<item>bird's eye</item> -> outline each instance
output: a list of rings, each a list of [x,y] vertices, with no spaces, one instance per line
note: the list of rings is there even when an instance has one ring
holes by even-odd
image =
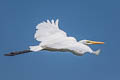
[[[90,43],[90,41],[87,41],[87,43]]]

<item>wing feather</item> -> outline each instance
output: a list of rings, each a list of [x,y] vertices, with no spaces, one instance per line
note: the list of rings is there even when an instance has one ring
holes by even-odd
[[[61,38],[60,37],[64,38],[62,37],[67,37],[67,35],[63,30],[59,29],[58,24],[58,20],[57,18],[56,22],[53,20],[51,20],[51,23],[48,19],[47,22],[43,22],[37,25],[36,28],[37,29],[35,35],[34,36],[37,41],[48,41],[52,39],[56,39],[57,37]]]

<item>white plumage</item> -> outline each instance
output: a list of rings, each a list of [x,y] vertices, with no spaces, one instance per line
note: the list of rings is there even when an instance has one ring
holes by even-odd
[[[92,53],[98,55],[100,52],[100,50],[94,51],[89,47],[88,48],[88,44],[103,44],[103,42],[96,42],[88,40],[84,40],[78,41],[73,37],[71,37],[67,36],[66,32],[62,31],[64,30],[59,29],[58,22],[60,21],[57,19],[56,21],[52,20],[51,21],[47,20],[46,22],[43,22],[37,25],[36,28],[37,29],[35,35],[36,36],[34,36],[37,41],[40,41],[40,44],[36,46],[30,46],[30,50],[33,51],[47,50],[50,51],[63,51],[61,52],[68,51],[74,53],[76,55],[80,56],[87,52]]]
[[[64,52],[68,51],[71,52],[76,55],[81,56],[86,53],[88,52],[97,55],[100,53],[100,50],[94,51],[89,47],[87,46],[90,44],[104,44],[104,42],[98,42],[94,41],[86,40],[77,41],[74,37],[71,37],[67,36],[66,32],[62,31],[64,30],[59,29],[58,22],[60,21],[57,19],[56,21],[52,20],[51,21],[47,20],[46,22],[43,22],[37,25],[36,28],[37,29],[35,34],[34,36],[36,40],[40,42],[40,44],[35,46],[29,46],[29,49],[21,51],[16,51],[5,54],[3,55],[8,56],[13,56],[26,53],[31,52],[35,52],[43,50],[54,51],[59,51]]]

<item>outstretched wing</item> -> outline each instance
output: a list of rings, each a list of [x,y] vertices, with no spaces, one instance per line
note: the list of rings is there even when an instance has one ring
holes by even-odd
[[[35,34],[35,36],[36,40],[41,41],[43,42],[41,43],[40,44],[40,45],[45,47],[49,49],[49,50],[53,49],[57,50],[66,49],[70,49],[71,51],[70,47],[71,47],[76,44],[77,44],[77,40],[73,37],[68,37],[67,35],[63,30],[59,29],[58,25],[58,21],[57,19],[54,23],[54,20],[51,20],[51,23],[48,19],[47,22],[45,22],[38,24],[36,28],[37,30]]]
[[[59,38],[59,39],[65,37],[67,37],[67,34],[63,31],[60,29],[59,30],[58,23],[58,18],[56,21],[52,20],[51,19],[51,23],[48,19],[47,22],[43,22],[37,25],[36,27],[37,31],[36,30],[35,36],[34,36],[37,41],[43,41],[41,42],[49,41]]]

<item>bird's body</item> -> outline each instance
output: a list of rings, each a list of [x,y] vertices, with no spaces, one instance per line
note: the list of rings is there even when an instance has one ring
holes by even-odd
[[[36,47],[36,46],[32,46],[31,48],[32,48],[32,49],[31,49],[33,52],[34,50],[36,51],[37,50],[37,51],[40,51],[40,50],[48,50],[48,51],[61,51],[61,52],[67,52],[68,51],[80,56],[83,55],[84,53],[89,52],[92,53],[93,52],[92,49],[86,45],[84,45],[81,43],[76,41],[74,38],[71,37],[69,37],[65,39],[65,38],[64,39],[60,39],[58,41],[55,42],[51,42],[51,41],[49,42],[48,43],[46,42],[46,43],[42,43],[39,46]],[[34,47],[34,50],[32,50],[33,48],[32,47]],[[35,49],[35,47],[37,48]],[[58,46],[58,45],[60,45]]]
[[[32,46],[28,47],[30,48],[28,52],[35,52],[43,50],[54,51],[68,52],[67,51],[71,52],[76,55],[81,56],[84,54],[88,52],[91,53],[98,55],[100,51],[101,50],[94,51],[87,45],[90,44],[103,44],[103,42],[96,42],[88,40],[84,40],[78,41],[73,37],[67,36],[67,34],[58,27],[58,20],[54,21],[55,20],[51,20],[51,23],[48,19],[47,22],[43,22],[37,25],[36,28],[37,29],[35,35],[36,36],[34,36],[37,41],[40,41],[40,44],[36,46]]]

